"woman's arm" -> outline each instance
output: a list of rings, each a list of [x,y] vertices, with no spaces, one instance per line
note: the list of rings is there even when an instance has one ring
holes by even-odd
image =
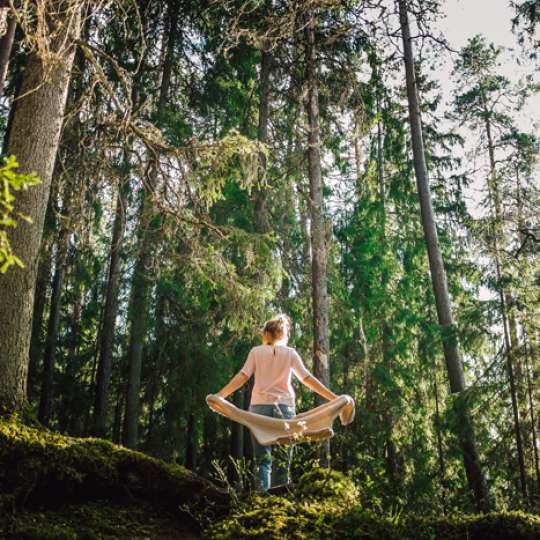
[[[331,400],[339,397],[335,394],[316,378],[314,375],[311,374],[302,380],[302,383],[315,392],[328,400]]]
[[[232,393],[242,386],[249,378],[246,374],[240,371],[216,394],[224,398],[225,398]]]

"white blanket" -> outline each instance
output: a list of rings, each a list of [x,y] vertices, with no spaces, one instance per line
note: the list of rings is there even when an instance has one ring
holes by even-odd
[[[219,396],[210,394],[205,398],[209,407],[214,411],[249,428],[258,442],[265,446],[277,444],[288,444],[300,442],[326,439],[335,435],[332,426],[336,417],[340,415],[341,425],[348,425],[353,421],[355,413],[355,406],[353,398],[347,395],[342,395],[313,409],[297,415],[290,419],[273,418],[240,409],[230,402]]]

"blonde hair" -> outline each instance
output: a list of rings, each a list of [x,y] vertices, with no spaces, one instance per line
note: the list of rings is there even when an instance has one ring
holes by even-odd
[[[286,335],[288,330],[290,327],[290,320],[288,316],[284,314],[280,314],[275,317],[265,322],[262,331],[263,343],[267,344],[268,342],[272,343],[281,339]]]

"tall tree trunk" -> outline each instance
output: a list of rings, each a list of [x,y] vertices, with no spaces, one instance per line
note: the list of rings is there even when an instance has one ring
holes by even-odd
[[[420,111],[415,74],[413,49],[410,33],[406,0],[398,0],[401,30],[403,43],[409,114],[416,180],[420,203],[422,224],[427,247],[429,264],[439,323],[441,327],[445,359],[452,393],[457,394],[454,406],[458,420],[460,445],[462,449],[468,484],[478,508],[487,509],[491,506],[487,484],[479,460],[476,444],[473,424],[463,392],[466,388],[464,379],[463,366],[454,324],[443,263],[439,245],[428,180],[427,168],[425,160]]]
[[[264,144],[268,144],[269,105],[270,101],[270,77],[273,60],[271,53],[267,51],[267,46],[264,44],[261,56],[259,90],[258,125],[258,141]],[[254,190],[254,207],[255,227],[257,232],[264,233],[270,230],[268,219],[268,214],[264,192],[258,188]],[[267,166],[265,155],[261,153],[260,157],[259,172],[259,178],[260,180]]]
[[[244,456],[247,460],[251,461],[253,458],[253,448],[250,436],[250,432],[248,428],[244,428],[244,434],[243,438],[244,442]],[[251,377],[246,384],[244,388],[243,397],[244,401],[243,406],[244,410],[248,410],[250,402],[254,381]]]
[[[445,495],[446,485],[446,470],[444,458],[444,453],[441,429],[441,423],[439,405],[439,392],[437,378],[437,371],[433,375],[433,380],[435,403],[435,427],[437,442],[437,453],[441,486],[443,490],[443,508],[446,508],[446,499]]]
[[[126,218],[126,186],[119,186],[118,190],[110,253],[108,277],[105,304],[102,319],[99,348],[99,353],[93,419],[93,426],[92,431],[94,435],[104,437],[107,432],[108,399],[116,325],[121,264],[121,249],[123,242]]]
[[[118,386],[116,392],[116,399],[112,429],[112,440],[116,445],[121,443],[122,415],[124,407],[124,402],[126,393],[125,388],[121,381],[123,380],[119,376]]]
[[[168,27],[167,40],[163,65],[158,108],[158,114],[163,114],[167,103],[174,60],[174,50],[176,45],[178,30],[178,24],[179,4],[178,0],[169,0],[167,6]]]
[[[323,206],[323,184],[321,170],[319,113],[318,92],[317,62],[315,46],[315,14],[308,14],[305,29],[306,61],[306,80],[308,92],[308,172],[310,187],[311,230],[312,264],[312,288],[314,355],[314,368],[315,376],[328,386],[330,381],[329,356],[328,304],[327,285],[327,264],[326,231]],[[321,463],[324,467],[330,464],[330,444],[328,440],[322,444],[321,453]],[[316,404],[324,401],[316,395]]]
[[[194,414],[190,413],[188,418],[188,422],[186,434],[185,462],[185,467],[190,470],[195,470],[196,464],[196,446],[195,442],[196,434],[196,422]]]
[[[379,224],[381,235],[381,248],[384,254],[387,248],[386,225],[386,189],[384,173],[384,158],[383,125],[382,118],[377,125],[377,168],[378,186],[380,201]],[[396,446],[393,437],[392,396],[387,393],[385,397],[386,403],[383,404],[383,424],[385,428],[387,456],[387,468],[389,476],[394,484],[399,482],[399,476]],[[382,359],[384,368],[389,371],[392,369],[392,363],[394,359],[392,351],[392,337],[391,330],[385,309],[381,309]],[[382,294],[385,298],[389,280],[389,275],[386,265],[382,265],[381,282]],[[376,89],[376,99],[377,114],[380,115],[380,89]],[[357,178],[360,179],[360,171],[357,169]],[[378,74],[376,70],[373,77],[378,78]]]
[[[38,267],[35,291],[29,359],[28,378],[28,398],[31,402],[37,393],[38,370],[42,357],[43,352],[42,341],[42,334],[45,310],[47,298],[47,294],[51,279],[51,274],[53,254],[53,235],[51,229],[46,236],[42,244]]]
[[[146,445],[150,450],[150,452],[157,450],[156,446],[160,444],[158,439],[155,434],[155,417],[156,401],[159,395],[159,391],[168,356],[166,355],[167,344],[167,327],[165,323],[167,301],[164,292],[158,288],[157,296],[155,342],[153,348],[153,366],[147,386],[146,399],[148,410],[148,428],[146,436]]]
[[[0,97],[2,97],[9,64],[10,57],[14,41],[16,28],[16,21],[8,10],[7,17],[7,24],[6,33],[0,38]],[[8,2],[0,2],[0,8],[8,9],[1,4],[5,4]]]
[[[149,268],[152,261],[156,240],[155,235],[152,230],[155,209],[152,199],[152,193],[156,184],[155,172],[150,172],[149,186],[145,187],[139,228],[140,232],[140,248],[134,271],[130,302],[130,334],[127,358],[128,362],[128,374],[122,439],[124,445],[134,448],[138,442],[138,423],[143,346],[146,338],[146,322],[151,285],[154,281],[149,274]],[[172,68],[177,29],[176,25],[178,14],[178,8],[175,1],[171,0],[168,11],[169,17],[167,48],[160,89],[160,98],[157,113],[162,115],[167,102],[171,73],[165,71]]]
[[[242,459],[244,451],[244,426],[243,426],[233,421],[231,428],[231,444],[230,453],[232,458],[236,461],[238,461]],[[229,469],[229,476],[233,483],[239,484],[242,480],[238,473],[237,469],[234,463],[231,463]],[[244,403],[244,394],[243,389],[241,391],[237,391],[233,397],[235,405],[241,408]]]
[[[37,275],[37,259],[42,236],[45,211],[49,195],[52,175],[58,146],[75,48],[71,43],[80,35],[80,8],[76,0],[58,2],[53,14],[47,19],[47,24],[56,27],[56,37],[51,44],[53,51],[63,44],[59,57],[52,66],[45,66],[43,61],[35,51],[29,55],[22,81],[19,100],[15,105],[5,154],[16,156],[23,172],[35,171],[41,180],[40,184],[17,194],[16,210],[29,216],[34,220],[31,224],[21,220],[10,236],[11,245],[27,266],[23,269],[14,268],[1,277],[0,298],[0,333],[2,340],[0,351],[0,408],[15,410],[22,408],[26,400],[28,359],[31,334],[35,287]],[[74,6],[77,11],[66,11]]]
[[[489,117],[489,112],[486,107],[484,111],[485,117],[485,126],[488,143],[488,151],[490,167],[490,172],[488,180],[488,191],[492,209],[493,229],[493,246],[499,297],[503,327],[503,335],[507,364],[507,370],[510,387],[512,410],[521,490],[523,497],[527,501],[527,486],[522,438],[520,423],[518,399],[515,378],[515,358],[514,354],[517,348],[517,337],[516,324],[514,318],[509,316],[508,310],[511,300],[511,293],[503,286],[502,282],[505,266],[501,258],[499,241],[502,237],[502,219],[503,219],[496,167],[494,142],[492,137],[491,124]]]
[[[152,225],[153,203],[148,192],[144,198],[140,226],[140,248],[133,275],[130,303],[130,320],[129,341],[127,357],[128,371],[127,386],[122,440],[125,446],[132,448],[137,447],[138,435],[141,372],[142,366],[143,348],[146,336],[148,309],[148,304],[152,279],[150,275],[150,265],[153,253],[153,243],[150,231]]]
[[[39,421],[46,426],[50,423],[52,408],[54,374],[60,315],[61,297],[64,277],[68,245],[68,231],[64,228],[61,232],[58,241],[54,275],[52,285],[52,292],[50,306],[43,365],[43,375],[39,407],[38,416]],[[69,206],[69,197],[66,202]]]
[[[537,496],[540,500],[540,465],[538,448],[536,426],[536,421],[534,409],[533,388],[531,372],[530,349],[526,339],[525,344],[525,367],[527,382],[527,390],[529,411],[531,422],[532,442],[533,458],[536,480]]]
[[[67,382],[67,387],[64,391],[62,397],[58,420],[58,430],[62,433],[71,432],[70,426],[73,415],[77,415],[79,411],[74,411],[74,405],[77,400],[75,381],[79,365],[79,349],[81,330],[81,322],[83,295],[83,290],[82,283],[75,274],[73,277],[73,286],[75,290],[75,295],[71,320],[71,324],[67,356],[67,365],[65,369],[65,375]]]
[[[208,411],[203,418],[203,459],[204,461],[201,473],[206,476],[212,469],[212,461],[215,455],[215,444],[217,432],[217,424],[216,415]],[[248,438],[249,443],[251,443]]]

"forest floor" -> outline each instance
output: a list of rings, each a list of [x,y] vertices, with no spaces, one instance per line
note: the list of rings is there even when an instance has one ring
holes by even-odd
[[[540,516],[518,512],[499,512],[431,518],[385,516],[358,505],[359,489],[348,477],[334,470],[316,469],[304,473],[292,490],[280,496],[254,494],[236,498],[180,466],[169,464],[100,439],[68,437],[51,432],[37,425],[27,425],[16,416],[0,417],[0,540],[103,540],[122,539],[145,540],[192,540],[205,538],[216,540],[264,539],[269,540],[317,540],[353,538],[359,540],[435,539],[439,540],[540,540]]]
[[[107,540],[111,539],[154,540],[197,540],[202,537],[180,516],[165,513],[141,502],[133,503],[118,501],[98,500],[81,504],[67,504],[55,509],[39,509],[18,511],[11,519],[8,527],[0,538],[28,540]]]

